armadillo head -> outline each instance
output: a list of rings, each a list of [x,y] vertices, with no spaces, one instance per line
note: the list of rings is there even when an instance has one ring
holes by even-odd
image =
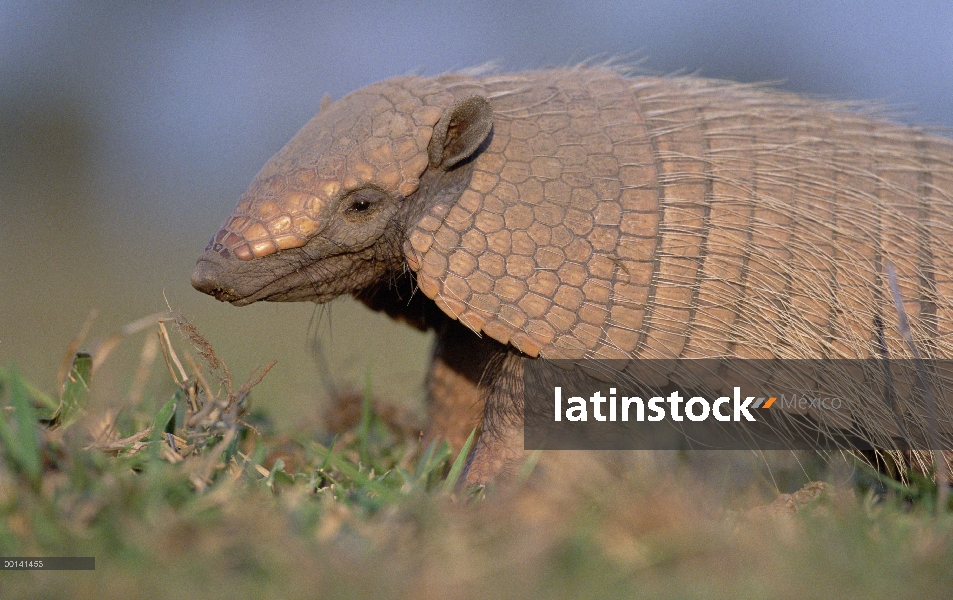
[[[475,151],[487,136],[493,123],[488,102],[476,96],[455,103],[452,95],[437,89],[420,89],[421,78],[396,78],[358,90],[334,103],[324,102],[321,111],[262,169],[220,230],[211,239],[191,275],[194,288],[240,306],[260,300],[283,301],[308,300],[327,301],[343,293],[357,292],[385,276],[401,259],[401,236],[404,229],[398,218],[414,200],[426,171],[446,171]]]

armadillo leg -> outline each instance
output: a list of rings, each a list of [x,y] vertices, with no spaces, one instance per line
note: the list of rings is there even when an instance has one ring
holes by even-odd
[[[428,379],[428,426],[424,441],[425,445],[434,440],[448,440],[454,453],[460,450],[472,431],[476,429],[479,436],[484,410],[484,398],[478,386],[490,357],[499,352],[500,344],[486,338],[481,338],[455,321],[447,319],[437,331]]]
[[[529,457],[529,453],[523,450],[524,434],[522,423],[506,423],[489,434],[485,433],[481,436],[472,455],[466,470],[463,480],[464,487],[468,487],[485,484],[490,481],[505,482],[515,476],[524,462]]]
[[[487,385],[482,391],[485,398],[485,411],[482,424],[482,434],[470,458],[463,480],[463,486],[481,485],[491,480],[505,481],[515,475],[529,454],[524,450],[523,409],[523,377],[525,358],[512,350],[503,350],[491,359],[487,365],[483,380]]]
[[[476,428],[478,436],[482,412],[482,402],[476,382],[458,370],[442,356],[435,353],[432,359],[428,379],[428,425],[424,440],[424,447],[434,441],[447,440],[455,454],[459,451],[472,431]]]

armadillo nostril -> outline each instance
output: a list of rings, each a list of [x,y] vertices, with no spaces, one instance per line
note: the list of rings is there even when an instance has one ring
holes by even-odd
[[[193,271],[191,279],[192,286],[199,291],[219,298],[224,292],[218,278],[220,271],[218,267],[208,261],[200,260],[196,265]]]

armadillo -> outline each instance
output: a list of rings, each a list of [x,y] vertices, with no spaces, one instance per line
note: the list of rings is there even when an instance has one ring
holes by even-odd
[[[481,433],[467,467],[466,482],[479,483],[510,472],[523,454],[520,404],[525,366],[540,359],[741,358],[866,358],[887,350],[894,356],[909,356],[899,333],[883,324],[897,321],[884,265],[895,265],[902,301],[921,352],[930,357],[953,358],[953,142],[856,107],[811,99],[763,87],[687,77],[636,77],[612,68],[578,67],[506,74],[466,73],[392,78],[322,104],[320,112],[263,168],[198,261],[191,282],[199,290],[239,306],[258,301],[326,301],[348,293],[375,309],[437,334],[429,376],[430,438],[445,438],[458,448],[474,427]]]

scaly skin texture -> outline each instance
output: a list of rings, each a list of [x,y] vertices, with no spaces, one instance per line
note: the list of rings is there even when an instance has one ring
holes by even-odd
[[[246,260],[302,246],[324,226],[324,209],[340,190],[357,188],[369,183],[407,197],[417,190],[420,176],[428,164],[427,147],[433,127],[453,97],[438,88],[408,90],[400,79],[351,94],[344,102],[325,106],[313,122],[317,126],[308,126],[262,170],[233,213],[209,245],[222,244],[217,250],[224,255]]]
[[[525,361],[536,358],[615,359],[730,357],[757,358],[863,358],[880,356],[882,342],[891,357],[910,356],[895,328],[881,325],[897,322],[884,268],[888,261],[895,266],[902,298],[922,355],[953,358],[953,142],[838,106],[762,88],[691,78],[629,78],[612,69],[579,68],[509,74],[395,78],[363,89],[327,106],[265,167],[200,259],[192,279],[196,288],[238,305],[261,300],[327,300],[344,293],[439,336],[430,381],[432,406],[443,414],[434,433],[460,443],[475,423],[468,410],[483,411],[482,432],[466,478],[477,483],[510,469],[521,453],[521,379]]]

